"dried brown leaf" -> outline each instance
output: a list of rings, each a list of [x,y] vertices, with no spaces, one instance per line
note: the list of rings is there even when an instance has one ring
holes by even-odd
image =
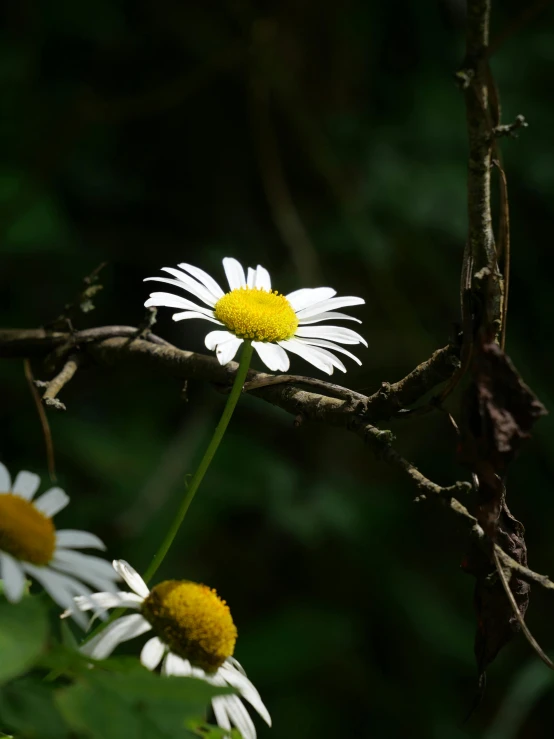
[[[464,419],[460,449],[460,461],[470,469],[478,483],[474,514],[490,540],[491,551],[484,551],[481,542],[473,541],[463,563],[463,569],[476,577],[475,602],[477,617],[477,631],[475,641],[475,652],[480,678],[502,648],[520,628],[519,621],[506,595],[492,556],[492,542],[497,544],[516,561],[526,566],[527,556],[523,525],[514,518],[507,507],[504,482],[509,463],[514,459],[536,420],[546,413],[546,409],[523,381],[509,358],[495,341],[481,338],[475,345],[471,369],[472,379],[464,397],[463,410]],[[524,617],[529,601],[529,585],[512,573],[509,584],[520,615]]]

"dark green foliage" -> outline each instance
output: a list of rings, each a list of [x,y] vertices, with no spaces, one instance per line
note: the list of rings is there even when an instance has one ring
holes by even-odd
[[[0,726],[5,731],[14,731],[18,737],[26,739],[65,739],[69,737],[69,727],[60,713],[55,701],[56,695],[52,684],[43,682],[38,678],[31,678],[27,677],[15,681],[5,686],[0,693]]]
[[[118,739],[135,736],[139,739],[169,739],[176,736],[191,737],[198,731],[213,696],[233,692],[229,689],[215,688],[202,681],[190,678],[161,677],[144,669],[136,658],[115,658],[99,663],[93,670],[90,661],[72,649],[58,645],[52,633],[48,638],[46,605],[41,598],[27,598],[15,605],[0,601],[0,645],[2,686],[0,690],[0,730],[15,733],[18,739]],[[27,670],[29,675],[13,680],[8,679]]]
[[[26,598],[16,607],[0,598],[0,684],[5,682],[25,672],[33,665],[44,650],[47,636],[47,620],[44,603],[40,597]]]
[[[119,739],[126,736],[132,736],[141,739],[169,739],[178,735],[187,736],[185,729],[191,722],[196,723],[206,710],[212,696],[222,692],[200,681],[189,678],[162,678],[137,667],[136,674],[128,672],[124,674],[92,672],[88,677],[83,677],[73,686],[59,690],[55,700],[61,714],[71,728],[95,739]]]

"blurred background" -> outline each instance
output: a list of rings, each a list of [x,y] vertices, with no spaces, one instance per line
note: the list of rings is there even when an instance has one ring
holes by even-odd
[[[465,185],[467,154],[464,104],[452,76],[463,57],[464,2],[432,2],[185,0],[21,0],[4,6],[0,55],[3,106],[0,178],[2,253],[0,300],[3,327],[33,328],[54,319],[81,288],[82,278],[106,261],[95,309],[78,320],[78,327],[141,323],[149,288],[141,280],[181,261],[193,262],[223,283],[221,259],[229,254],[250,265],[264,264],[280,291],[329,284],[341,294],[364,296],[367,305],[355,310],[370,347],[357,352],[364,362],[336,380],[364,392],[399,379],[452,337],[459,317],[459,274],[466,229]],[[462,723],[475,695],[473,580],[459,569],[465,536],[446,512],[412,502],[414,491],[398,473],[377,462],[359,440],[342,431],[307,425],[294,429],[292,416],[246,396],[160,575],[200,580],[215,587],[229,603],[240,632],[236,652],[273,714],[274,730],[259,726],[261,738],[370,737],[525,739],[552,737],[554,679],[519,637],[492,664],[485,701],[468,723]],[[68,412],[49,412],[59,480],[72,496],[72,506],[59,516],[59,525],[93,530],[109,543],[109,552],[144,571],[183,494],[183,476],[193,471],[223,407],[224,398],[207,385],[190,383],[186,402],[177,383],[145,372],[94,367],[81,370],[60,395]],[[530,128],[501,144],[510,188],[513,264],[507,349],[524,377],[548,408],[552,408],[551,297],[551,239],[554,186],[553,142],[554,10],[548,5],[522,23],[520,1],[493,2],[492,37],[505,36],[491,63],[502,98],[504,123],[524,113]],[[554,420],[546,417],[512,469],[508,486],[510,509],[526,525],[531,567],[554,573],[553,534]],[[20,360],[0,362],[0,456],[13,472],[25,467],[47,475],[42,433]],[[456,464],[456,438],[443,413],[392,425],[401,452],[441,485],[467,476]],[[206,323],[173,324],[169,309],[160,309],[155,332],[180,347],[202,352]],[[554,654],[554,601],[534,587],[527,622],[545,649]],[[313,368],[293,358],[292,371],[313,375]]]

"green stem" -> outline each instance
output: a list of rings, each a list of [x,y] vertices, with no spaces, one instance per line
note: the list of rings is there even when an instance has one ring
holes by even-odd
[[[250,341],[244,341],[239,364],[231,391],[228,398],[220,420],[204,455],[189,484],[185,495],[173,522],[145,574],[144,580],[148,582],[156,572],[163,561],[175,538],[198,489],[221,442],[241,394],[250,364],[253,348]]]
[[[220,420],[214,432],[213,436],[203,457],[187,488],[186,492],[176,516],[162,543],[153,558],[144,578],[146,582],[153,576],[163,561],[175,538],[193,499],[212,460],[222,439],[241,394],[251,360],[253,349],[250,341],[244,341],[238,368],[235,377],[233,385]],[[118,608],[113,611],[108,619],[102,622],[93,630],[85,636],[81,644],[85,644],[125,612],[126,608]]]

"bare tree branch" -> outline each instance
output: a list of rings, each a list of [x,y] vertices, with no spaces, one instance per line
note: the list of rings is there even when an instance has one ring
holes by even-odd
[[[500,110],[497,92],[488,63],[489,27],[491,0],[469,0],[467,8],[466,39],[466,56],[462,67],[456,74],[465,94],[466,118],[469,148],[468,167],[468,238],[464,263],[462,283],[469,285],[478,302],[484,306],[488,322],[493,325],[497,334],[501,328],[503,293],[503,280],[499,271],[492,225],[491,198],[491,176],[492,154],[495,143],[495,129],[500,123]]]
[[[522,435],[520,424],[529,430],[533,422],[547,411],[521,378],[502,350],[505,342],[510,255],[509,214],[506,175],[503,171],[497,139],[527,125],[522,115],[512,124],[502,126],[499,96],[489,65],[489,31],[491,0],[467,0],[466,57],[457,75],[465,94],[466,116],[469,148],[468,171],[468,237],[463,262],[461,286],[463,335],[462,371],[453,378],[443,392],[443,397],[455,386],[466,370],[472,376],[462,399],[460,460],[471,471],[475,484],[475,499],[471,507],[477,518],[452,498],[451,504],[470,527],[472,536],[465,567],[476,579],[474,600],[477,613],[475,653],[481,686],[487,667],[518,630],[522,629],[529,642],[546,664],[554,666],[542,651],[525,624],[524,617],[529,601],[529,581],[540,582],[550,590],[552,582],[528,569],[523,525],[508,511],[505,483],[507,465],[518,451],[517,441],[500,449],[498,432],[503,419],[509,418]],[[499,225],[496,245],[492,227],[491,202],[491,167],[497,165],[500,174]],[[516,406],[518,397],[522,399],[521,412]]]
[[[488,110],[489,98],[487,67],[487,51],[489,36],[490,0],[473,0],[468,3],[465,68],[462,72],[465,76],[465,94],[467,127],[469,144],[468,177],[468,235],[471,254],[476,271],[489,266],[495,262],[495,252],[492,225],[490,193],[491,163],[492,144],[487,116],[482,113]]]
[[[458,347],[448,346],[440,349],[397,383],[386,383],[373,395],[365,396],[334,384],[311,378],[291,376],[277,376],[250,370],[246,387],[252,395],[281,408],[298,418],[344,428],[354,433],[365,442],[377,458],[402,472],[418,489],[418,501],[429,500],[445,506],[486,546],[490,547],[490,541],[476,519],[458,499],[468,496],[472,486],[467,482],[457,482],[452,486],[443,487],[426,478],[413,464],[404,458],[392,447],[393,433],[377,428],[374,424],[395,416],[398,410],[417,402],[439,384],[448,380],[458,365]],[[106,326],[73,333],[49,332],[42,329],[0,329],[0,358],[32,358],[50,362],[55,355],[59,364],[70,349],[95,363],[106,366],[123,365],[148,368],[167,376],[211,382],[224,392],[228,389],[238,366],[234,361],[222,367],[214,357],[178,349],[149,331],[142,339],[138,328],[125,326]],[[495,549],[504,567],[516,573],[524,580],[539,584],[547,589],[554,590],[554,582],[515,561],[496,544]],[[76,371],[71,358],[50,384],[57,394]],[[300,388],[299,384],[312,384],[330,394],[316,393]]]
[[[393,384],[385,383],[381,389],[369,397],[325,381],[288,375],[278,376],[250,370],[245,390],[295,415],[302,415],[305,419],[347,428],[363,435],[362,425],[390,419],[398,410],[415,402],[451,376],[457,364],[457,348],[449,345],[439,350],[402,380]],[[138,339],[138,328],[125,326],[106,326],[73,333],[48,332],[43,329],[20,330],[14,329],[0,330],[0,358],[27,357],[44,360],[53,372],[69,354],[83,353],[99,364],[108,365],[119,363],[148,366],[167,375],[187,380],[204,380],[226,388],[231,384],[238,364],[234,362],[222,367],[214,357],[178,349],[150,332]],[[303,389],[297,385],[313,385],[326,392],[322,394]]]

